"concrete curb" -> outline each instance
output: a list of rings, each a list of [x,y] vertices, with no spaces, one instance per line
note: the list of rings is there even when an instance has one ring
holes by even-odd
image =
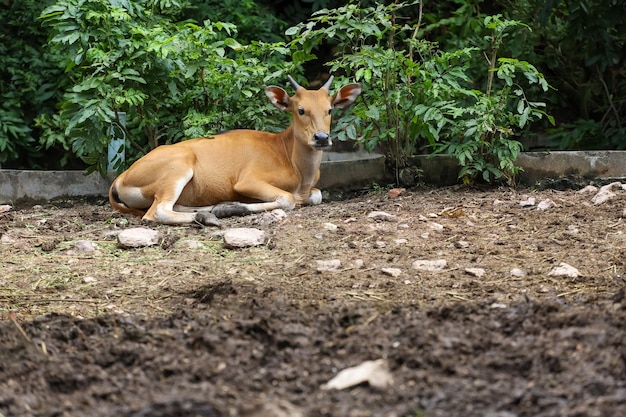
[[[516,162],[523,170],[517,177],[518,184],[531,186],[545,180],[552,179],[558,179],[568,177],[583,180],[626,178],[626,151],[556,151],[554,152],[527,152],[520,154]],[[419,155],[414,158],[415,165],[423,170],[421,180],[427,183],[442,186],[454,185],[458,183],[459,166],[455,158],[447,155]]]
[[[96,173],[85,175],[84,171],[45,171],[23,170],[0,170],[0,204],[12,204],[19,200],[46,201],[61,197],[103,197],[107,195],[109,187],[116,174],[111,173],[107,179]],[[383,181],[386,177],[384,156],[377,154],[371,154],[364,152],[325,152],[321,168],[321,178],[318,184],[318,188],[325,189],[351,187],[369,184],[376,181]]]
[[[556,152],[530,152],[521,154],[517,162],[524,170],[518,178],[519,184],[532,185],[544,180],[570,177],[585,180],[608,178],[626,178],[626,151],[560,151]],[[62,197],[101,197],[107,195],[110,183],[114,176],[105,179],[98,174],[85,175],[83,171],[46,171],[0,170],[0,204],[10,204],[20,200],[44,201]],[[319,188],[326,189],[354,188],[376,182],[384,184],[392,180],[385,169],[385,160],[382,155],[363,152],[326,152],[322,164]],[[423,170],[421,180],[429,184],[444,186],[457,184],[458,165],[453,157],[442,155],[415,156],[415,165]]]

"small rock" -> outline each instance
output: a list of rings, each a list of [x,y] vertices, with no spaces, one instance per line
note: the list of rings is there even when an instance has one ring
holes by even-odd
[[[526,272],[519,268],[514,268],[510,270],[510,275],[512,276],[521,278],[526,276]]]
[[[522,208],[525,208],[534,206],[536,201],[535,197],[529,196],[531,197],[528,197],[524,200],[520,201],[520,204]]]
[[[334,259],[330,260],[316,260],[317,268],[315,269],[319,272],[330,272],[337,271],[341,266],[341,261],[338,259]]]
[[[352,262],[352,263],[355,268],[359,269],[363,267],[364,265],[364,261],[361,259],[357,259]]]
[[[161,237],[160,233],[156,230],[145,228],[131,228],[120,231],[117,235],[118,244],[124,248],[133,248],[150,246],[158,244]]]
[[[408,241],[407,239],[402,238],[394,240],[394,243],[397,245],[402,245],[407,243]]]
[[[553,268],[548,274],[550,276],[564,276],[572,278],[579,277],[580,273],[577,269],[570,265],[564,262],[561,262],[558,267]]]
[[[233,228],[225,231],[223,236],[225,248],[242,248],[263,245],[267,240],[267,235],[265,231],[253,228]]]
[[[10,235],[6,233],[4,233],[0,238],[0,242],[4,244],[11,244],[16,243],[17,240],[15,238]]]
[[[281,221],[287,217],[287,213],[282,209],[276,209],[269,212],[265,212],[258,215],[253,223],[263,225],[267,225],[276,223]]]
[[[383,211],[371,211],[366,217],[371,218],[377,221],[394,221],[396,217],[395,215],[387,213]]]
[[[6,204],[4,205],[0,205],[0,213],[4,213],[9,211],[13,208],[12,207],[11,205],[6,205]]]
[[[461,240],[454,243],[455,248],[460,249],[468,248],[469,246],[469,242]]]
[[[439,259],[437,260],[417,260],[412,263],[412,267],[417,270],[433,272],[438,271],[445,269],[447,265],[447,261],[443,259]]]
[[[334,224],[329,222],[330,223],[324,223],[323,226],[325,230],[332,231],[336,231],[338,228],[338,226]]]
[[[87,276],[83,278],[83,282],[86,283],[96,283],[98,279],[92,276]]]
[[[386,267],[388,268],[382,268],[381,272],[382,271],[385,274],[391,276],[395,278],[399,277],[402,273],[402,270],[398,268]]]
[[[496,303],[492,303],[489,307],[492,309],[506,309],[508,305],[501,303],[494,302]]]
[[[377,249],[385,248],[387,246],[386,242],[382,241],[376,241],[374,245]]]
[[[566,233],[571,234],[575,234],[579,233],[579,230],[577,226],[575,225],[569,225],[567,229]]]
[[[80,240],[74,243],[74,250],[75,252],[86,253],[92,253],[97,251],[97,249],[96,245],[92,242],[88,240]]]
[[[614,182],[601,187],[598,192],[592,199],[592,203],[597,205],[605,202],[617,196],[612,191],[613,188],[621,188],[622,184],[619,182]]]
[[[593,204],[597,205],[602,204],[611,199],[615,197],[617,195],[608,189],[600,189],[600,190],[591,200]]]
[[[592,185],[588,185],[577,192],[580,194],[593,193],[597,193],[598,189],[598,188]]]
[[[430,229],[438,233],[439,233],[443,232],[444,228],[444,226],[438,223],[432,222],[431,221],[428,225]]]
[[[485,269],[481,268],[465,268],[464,270],[467,274],[480,278],[484,277],[486,273]]]
[[[340,390],[358,385],[362,383],[366,382],[372,387],[384,390],[393,385],[393,377],[389,370],[388,362],[384,359],[380,359],[373,361],[366,361],[356,366],[342,370],[326,384],[322,386],[322,389],[327,390],[333,389]]]
[[[537,210],[544,211],[556,206],[556,203],[550,199],[544,199],[546,200],[542,200],[537,206]]]
[[[188,249],[197,249],[202,248],[202,244],[196,240],[194,240],[190,239],[180,240],[179,245],[181,246]]]

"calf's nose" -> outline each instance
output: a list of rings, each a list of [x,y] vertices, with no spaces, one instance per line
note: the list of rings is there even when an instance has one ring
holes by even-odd
[[[328,146],[329,144],[329,134],[324,132],[318,132],[314,134],[314,138],[317,145],[320,146]]]

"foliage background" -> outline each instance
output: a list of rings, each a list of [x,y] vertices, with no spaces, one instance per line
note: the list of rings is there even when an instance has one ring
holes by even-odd
[[[342,39],[334,37],[319,39],[304,54],[299,31],[287,36],[285,31],[305,22],[317,11],[344,7],[347,1],[329,0],[272,1],[266,0],[58,0],[0,0],[0,99],[0,167],[45,169],[90,167],[102,171],[111,121],[119,110],[127,113],[128,163],[156,146],[229,128],[244,127],[277,131],[289,121],[270,106],[261,91],[268,84],[284,85],[288,72],[304,83],[308,79],[314,85],[326,79],[331,66],[340,81],[342,76],[357,77],[358,63],[340,49]],[[526,148],[571,149],[626,149],[625,105],[626,91],[625,43],[626,39],[626,3],[619,0],[443,0],[405,6],[394,15],[397,31],[420,24],[419,49],[433,44],[443,53],[464,55],[461,78],[470,82],[461,89],[499,92],[501,88],[486,89],[490,72],[485,71],[486,53],[490,48],[484,17],[499,15],[527,26],[528,30],[514,30],[498,48],[497,55],[532,64],[552,88],[545,90],[537,83],[524,87],[533,103],[547,103],[547,113],[554,115],[554,126],[544,117],[515,131],[511,139],[521,140]],[[413,151],[454,153],[442,142],[434,143],[428,132],[430,122],[423,117],[424,131],[407,131]],[[365,46],[378,46],[385,53],[410,50],[404,38],[387,45],[388,36],[380,42],[364,42]],[[362,72],[360,81],[365,85],[364,98],[380,87]],[[350,120],[338,118],[339,136],[346,138]],[[427,104],[431,91],[425,88],[418,99]],[[374,1],[360,1],[360,8],[375,7]],[[422,64],[430,62],[426,49],[421,49]],[[455,118],[450,127],[468,129]],[[398,79],[394,91],[400,90],[407,80]],[[396,54],[390,62],[407,64]],[[424,71],[431,79],[438,71]],[[516,109],[506,109],[513,116]]]

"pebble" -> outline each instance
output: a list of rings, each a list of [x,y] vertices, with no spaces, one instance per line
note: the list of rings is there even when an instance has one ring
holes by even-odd
[[[122,231],[117,234],[118,244],[124,248],[133,248],[151,246],[158,244],[161,238],[161,234],[157,230],[145,228],[130,228]]]
[[[486,273],[486,270],[482,268],[465,268],[464,270],[467,274],[480,278],[484,277]]]
[[[319,272],[328,272],[337,271],[341,266],[341,261],[338,259],[332,259],[330,260],[317,260],[315,261],[317,265],[316,270]]]
[[[580,272],[574,267],[564,262],[561,262],[558,267],[553,268],[548,274],[550,276],[563,276],[573,278],[580,276]]]
[[[371,218],[377,221],[394,221],[396,217],[395,215],[382,211],[371,211],[366,217]]]
[[[381,271],[385,274],[391,276],[395,278],[399,277],[402,273],[402,270],[398,268],[388,267],[384,268],[382,268]]]
[[[417,270],[434,272],[436,271],[440,271],[446,268],[448,262],[444,259],[438,259],[436,260],[417,260],[412,263],[412,267]]]
[[[266,232],[255,228],[233,228],[225,231],[223,235],[224,246],[231,249],[258,246],[265,244],[268,239]]]
[[[536,201],[535,197],[529,196],[531,197],[526,197],[526,199],[521,201],[520,202],[521,207],[525,208],[534,206]]]
[[[550,199],[544,199],[546,200],[542,200],[537,206],[537,210],[544,211],[556,206],[556,203]]]
[[[519,268],[514,268],[510,270],[510,275],[512,276],[521,278],[526,276],[526,272]]]

